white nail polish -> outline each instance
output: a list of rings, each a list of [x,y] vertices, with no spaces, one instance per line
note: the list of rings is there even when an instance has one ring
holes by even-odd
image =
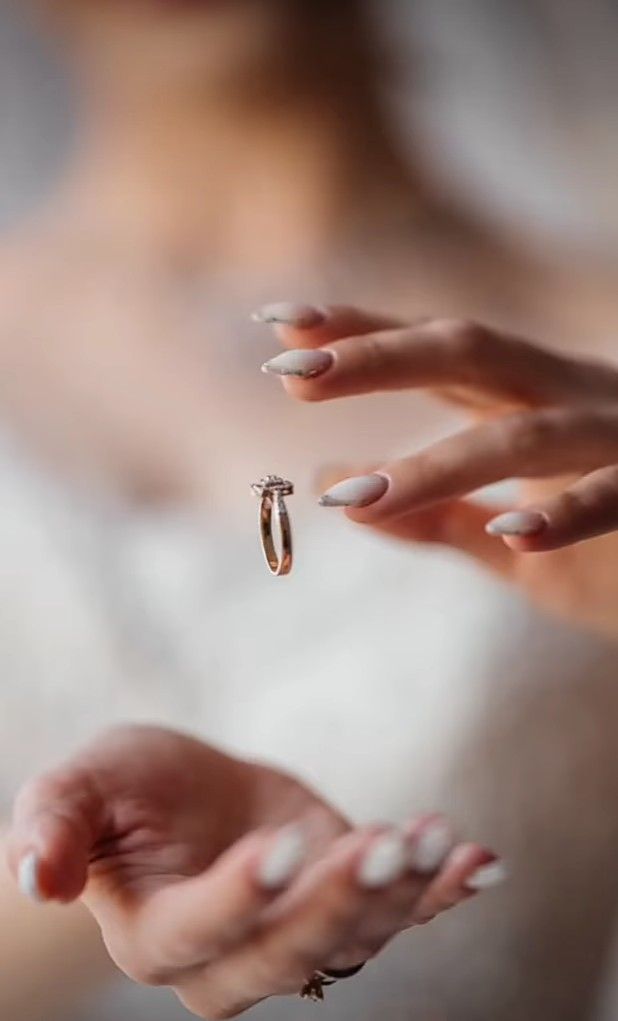
[[[389,487],[389,480],[384,476],[376,474],[350,478],[338,483],[326,491],[319,500],[320,505],[326,507],[366,507],[378,501],[386,492]]]
[[[542,513],[534,511],[515,511],[505,513],[489,521],[486,526],[486,531],[489,535],[496,536],[512,535],[517,536],[530,536],[541,532],[547,526],[547,519]]]
[[[508,870],[502,861],[495,861],[479,867],[467,880],[465,885],[469,889],[476,892],[488,889],[502,884],[508,877]]]
[[[306,304],[287,302],[280,302],[266,305],[254,312],[251,317],[254,321],[266,323],[288,325],[300,329],[312,328],[321,324],[325,318],[324,312],[318,308]]]
[[[23,895],[35,902],[40,903],[45,899],[40,890],[38,879],[39,860],[36,852],[29,852],[21,859],[18,869],[18,886]]]
[[[264,856],[258,870],[258,880],[261,886],[268,890],[276,890],[286,885],[301,865],[306,855],[306,842],[301,827],[291,825],[280,831],[274,839],[273,844]]]
[[[379,889],[393,882],[401,876],[407,867],[407,851],[405,839],[400,833],[393,831],[375,839],[365,854],[358,871],[358,881],[361,886],[370,889]]]
[[[330,351],[324,350],[287,350],[262,364],[262,372],[283,376],[291,376],[306,379],[318,376],[327,371],[333,365],[334,357]]]
[[[435,820],[422,829],[411,851],[410,864],[415,871],[421,874],[430,874],[438,870],[453,847],[454,839],[452,829],[446,820]]]

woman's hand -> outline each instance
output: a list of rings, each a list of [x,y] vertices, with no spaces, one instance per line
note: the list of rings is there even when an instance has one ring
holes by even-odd
[[[324,506],[344,506],[352,519],[402,539],[446,543],[463,550],[525,588],[534,599],[615,635],[618,626],[618,370],[611,365],[562,356],[534,344],[470,322],[430,319],[407,325],[349,308],[333,307],[321,310],[300,306],[268,306],[256,318],[277,324],[277,333],[289,350],[267,362],[263,370],[282,376],[290,395],[305,401],[320,401],[379,391],[428,388],[447,401],[461,406],[477,420],[475,425],[412,456],[337,482],[321,497]],[[523,479],[521,508],[504,507],[500,513],[463,498],[484,486],[511,478]],[[574,544],[607,533],[606,537],[581,546]]]
[[[425,921],[501,878],[501,868],[493,856],[474,843],[455,846],[448,825],[439,817],[424,818],[400,831],[384,828],[353,829],[338,812],[301,784],[278,771],[230,757],[187,736],[156,728],[128,728],[111,731],[71,762],[27,785],[17,800],[10,843],[10,863],[23,891],[40,900],[72,901],[81,895],[100,925],[110,954],[122,970],[139,982],[172,985],[185,1005],[199,1017],[226,1018],[271,995],[297,993],[316,969],[350,967],[370,957],[403,928]]]

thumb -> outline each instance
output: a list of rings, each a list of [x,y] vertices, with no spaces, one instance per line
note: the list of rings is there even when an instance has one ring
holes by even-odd
[[[91,849],[102,833],[104,822],[104,809],[103,800],[91,773],[83,768],[70,766],[46,774],[26,785],[17,797],[8,843],[8,859],[11,870],[24,894],[37,901],[58,900],[66,903],[77,899],[85,888]]]

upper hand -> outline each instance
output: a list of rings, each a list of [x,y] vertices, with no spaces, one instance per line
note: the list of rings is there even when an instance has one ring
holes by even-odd
[[[476,420],[474,425],[405,459],[390,462],[330,488],[321,499],[327,505],[346,506],[349,518],[403,539],[446,543],[465,551],[525,588],[535,599],[613,634],[618,627],[618,426],[618,370],[611,365],[560,355],[533,343],[467,321],[427,320],[406,324],[350,308],[332,307],[319,311],[281,305],[279,313],[264,310],[261,317],[277,323],[277,334],[289,350],[266,363],[265,370],[282,376],[289,394],[303,401],[318,401],[378,391],[424,388],[461,407]],[[484,486],[511,478],[523,479],[521,508],[496,510],[463,498]],[[599,536],[605,537],[579,547],[576,543]]]
[[[10,864],[24,891],[40,900],[71,901],[81,896],[99,923],[112,959],[131,977],[144,983],[172,985],[188,1009],[205,1018],[229,1017],[270,995],[298,992],[314,970],[327,967],[344,968],[372,956],[401,929],[425,921],[499,878],[492,855],[475,844],[455,845],[443,819],[425,818],[401,831],[353,828],[337,811],[297,781],[276,770],[229,757],[189,737],[159,728],[135,727],[110,731],[70,762],[28,784],[17,799],[9,847]]]

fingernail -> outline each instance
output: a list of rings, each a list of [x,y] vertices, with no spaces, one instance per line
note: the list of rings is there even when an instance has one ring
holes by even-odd
[[[296,872],[304,859],[306,852],[306,843],[304,835],[300,827],[296,826],[290,826],[281,830],[274,839],[273,844],[262,859],[258,872],[258,880],[261,886],[268,890],[275,890],[285,886]]]
[[[474,871],[466,881],[465,885],[468,889],[476,892],[488,889],[502,884],[508,877],[508,870],[503,862],[498,860],[481,866]]]
[[[22,859],[19,864],[18,873],[18,886],[23,895],[35,902],[39,903],[45,900],[40,888],[38,876],[39,868],[39,860],[36,852],[29,852]]]
[[[383,475],[373,474],[345,479],[328,489],[320,498],[319,502],[322,507],[364,507],[377,502],[386,492],[391,482]]]
[[[306,350],[300,349],[286,351],[267,361],[262,366],[262,372],[283,376],[291,376],[306,379],[321,375],[331,367],[334,361],[334,355],[329,350]]]
[[[529,536],[541,532],[547,525],[547,519],[542,513],[534,511],[514,511],[502,514],[488,522],[485,529],[488,534],[494,536],[514,535],[519,536]]]
[[[361,886],[370,889],[378,889],[391,883],[400,877],[405,870],[407,863],[407,851],[404,836],[396,831],[391,831],[375,839],[366,852],[359,868],[357,878]]]
[[[430,874],[438,870],[453,847],[454,839],[451,827],[446,820],[438,819],[422,828],[412,849],[410,860],[411,867],[416,871],[422,874]]]
[[[289,325],[299,329],[306,329],[315,327],[321,324],[325,318],[324,312],[312,305],[288,302],[282,302],[265,305],[251,314],[254,321],[258,322]]]

